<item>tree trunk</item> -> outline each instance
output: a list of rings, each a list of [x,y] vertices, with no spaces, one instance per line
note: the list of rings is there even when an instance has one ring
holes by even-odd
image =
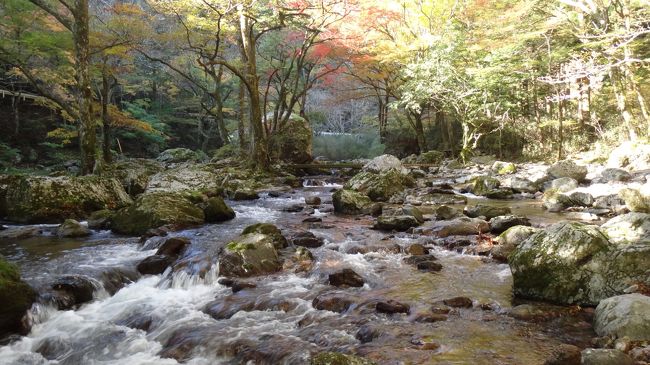
[[[558,154],[557,159],[562,161],[563,157],[563,132],[564,134],[563,127],[564,111],[563,109],[561,92],[559,88],[556,94],[558,99],[558,120],[559,124],[558,129]]]
[[[621,85],[622,81],[617,70],[612,69],[610,72],[610,78],[612,86],[615,96],[617,104],[617,108],[622,117],[630,140],[636,140],[637,136],[634,128],[632,119],[632,115],[628,109],[627,98],[625,94],[625,88]]]
[[[414,115],[415,125],[415,130],[418,143],[418,146],[421,154],[428,151],[422,120],[422,113],[418,113]]]
[[[102,111],[101,109],[103,140],[102,151],[104,162],[108,163],[112,163],[111,144],[111,131],[108,110],[110,86],[105,63],[102,72],[102,88],[101,103]]]
[[[79,141],[81,153],[81,174],[85,175],[93,172],[95,167],[96,157],[96,128],[91,111],[92,94],[89,67],[90,60],[89,45],[89,13],[88,0],[75,0],[74,15],[74,29],[73,34],[75,51],[77,94],[77,100],[79,115]]]
[[[20,96],[18,95],[19,96],[14,96],[12,99],[12,108],[14,123],[14,135],[17,136],[20,134],[20,116],[19,112]]]
[[[240,81],[239,86],[239,93],[238,97],[239,101],[239,108],[238,131],[239,143],[241,152],[247,150],[246,123],[245,106],[245,91],[246,91],[244,83]]]

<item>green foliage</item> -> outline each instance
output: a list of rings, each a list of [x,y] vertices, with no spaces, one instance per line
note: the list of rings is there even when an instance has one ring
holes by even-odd
[[[350,160],[360,158],[372,158],[380,155],[384,153],[384,146],[380,142],[378,133],[375,131],[366,130],[351,134],[322,134],[314,136],[313,145],[313,150],[314,156],[322,156],[334,161],[345,160]]]
[[[4,143],[0,143],[0,167],[8,167],[13,165],[14,163],[19,161],[20,157],[20,151]]]

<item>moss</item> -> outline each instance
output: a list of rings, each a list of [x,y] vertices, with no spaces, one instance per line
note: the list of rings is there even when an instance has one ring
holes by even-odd
[[[516,167],[514,163],[506,163],[496,172],[501,175],[512,174],[516,172]]]
[[[312,357],[310,361],[310,365],[370,365],[375,364],[371,361],[357,356],[350,355],[334,352],[322,352]]]
[[[353,177],[345,186],[345,188],[365,194],[373,201],[388,201],[394,195],[404,190],[405,188],[414,186],[414,180],[410,177],[394,169],[391,169],[380,173],[376,173],[368,171],[363,171]]]
[[[256,223],[258,224],[251,225],[247,227],[242,231],[242,235],[254,233],[264,234],[272,238],[275,249],[281,249],[287,247],[288,243],[286,239],[282,234],[280,230],[275,225],[267,223]]]
[[[234,252],[242,252],[242,251],[255,249],[255,244],[251,243],[231,242],[226,245],[227,249]]]
[[[0,257],[0,303],[3,303],[0,307],[0,336],[10,333],[18,333],[25,334],[25,329],[21,320],[25,312],[29,309],[36,298],[36,293],[31,287],[21,280],[19,271],[17,267]]]
[[[372,202],[369,197],[355,191],[344,189],[342,189],[337,191],[332,195],[334,208],[336,212],[347,214],[358,214],[363,213],[369,209],[372,204]]]

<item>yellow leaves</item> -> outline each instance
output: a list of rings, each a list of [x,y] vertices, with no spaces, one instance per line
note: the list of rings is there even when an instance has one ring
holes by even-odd
[[[47,138],[50,139],[57,140],[60,144],[65,145],[70,144],[72,139],[78,137],[78,132],[74,130],[71,130],[63,128],[57,128],[47,133]]]
[[[157,132],[150,124],[132,117],[128,114],[120,110],[114,105],[108,105],[108,116],[112,127],[116,128],[138,130],[149,133]]]

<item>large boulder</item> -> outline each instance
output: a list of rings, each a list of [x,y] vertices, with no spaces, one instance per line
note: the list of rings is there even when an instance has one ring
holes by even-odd
[[[217,196],[209,198],[205,203],[204,212],[206,222],[210,223],[227,221],[235,218],[236,214],[232,208],[228,206],[222,198]]]
[[[10,176],[0,176],[0,215],[6,215],[9,220],[24,223],[57,223],[69,218],[76,219],[84,218],[94,211],[104,209],[116,209],[130,204],[132,200],[123,188],[118,180],[109,178],[93,176],[75,177]]]
[[[146,191],[148,192],[165,192],[176,193],[190,191],[220,191],[224,178],[219,176],[214,167],[208,164],[193,164],[191,165],[183,165],[170,169],[162,171],[150,177]]]
[[[397,170],[402,173],[406,174],[406,170],[404,169],[400,160],[396,157],[388,154],[386,154],[373,158],[372,160],[365,164],[362,170],[363,172],[380,173],[392,170]]]
[[[31,308],[32,304],[36,298],[36,292],[27,284],[21,280],[20,273],[16,266],[8,262],[0,256],[0,304],[0,334],[0,338],[13,333],[17,333],[25,335],[28,330],[27,322],[24,319],[27,310]]]
[[[143,194],[137,198],[133,205],[122,209],[115,213],[112,219],[111,229],[118,233],[133,235],[141,235],[150,229],[160,227],[166,225],[171,225],[180,228],[204,223],[204,211],[194,205],[182,195],[178,194],[157,192]]]
[[[243,235],[239,237],[225,246],[220,253],[218,261],[219,263],[219,275],[230,277],[247,277],[273,273],[282,270],[282,263],[279,259],[274,243],[274,238],[263,234],[252,233]]]
[[[335,212],[346,214],[356,214],[367,213],[373,203],[369,197],[353,190],[342,189],[335,192],[332,196],[334,208]]]
[[[509,257],[509,263],[513,274],[515,294],[520,297],[544,300],[566,304],[597,305],[600,300],[623,293],[627,287],[636,282],[645,282],[647,278],[648,262],[650,262],[650,246],[647,242],[621,243],[610,242],[598,227],[575,223],[563,222],[552,225],[534,234],[521,244],[516,249]]]
[[[601,226],[601,230],[606,234],[611,243],[624,245],[627,244],[650,244],[650,214],[644,213],[628,213],[613,218]]]
[[[587,174],[587,167],[578,165],[574,162],[570,160],[563,160],[555,163],[548,168],[547,173],[554,178],[560,178],[567,177],[572,178],[580,182],[584,180]]]
[[[650,297],[636,293],[617,296],[605,299],[600,302],[595,310],[594,325],[594,329],[599,336],[609,336],[615,338],[627,337],[631,340],[636,341],[646,341],[650,340]]]
[[[168,149],[160,153],[158,157],[157,156],[157,161],[165,163],[197,162],[200,158],[196,152],[186,148],[175,148],[173,149]]]
[[[308,121],[296,115],[291,115],[285,126],[281,130],[272,132],[269,138],[269,149],[270,153],[275,159],[295,163],[307,163],[313,161],[312,150],[313,132]]]
[[[399,159],[391,155],[383,155],[373,159],[363,167],[362,171],[349,180],[344,188],[364,194],[374,201],[387,201],[395,194],[401,192],[408,187],[413,187],[415,183],[413,179],[407,174],[408,172],[402,165]]]
[[[125,159],[114,162],[114,164],[106,166],[104,174],[106,176],[118,178],[124,188],[131,196],[135,196],[141,194],[147,189],[151,176],[155,175],[163,170],[161,164],[154,160],[146,159]]]

